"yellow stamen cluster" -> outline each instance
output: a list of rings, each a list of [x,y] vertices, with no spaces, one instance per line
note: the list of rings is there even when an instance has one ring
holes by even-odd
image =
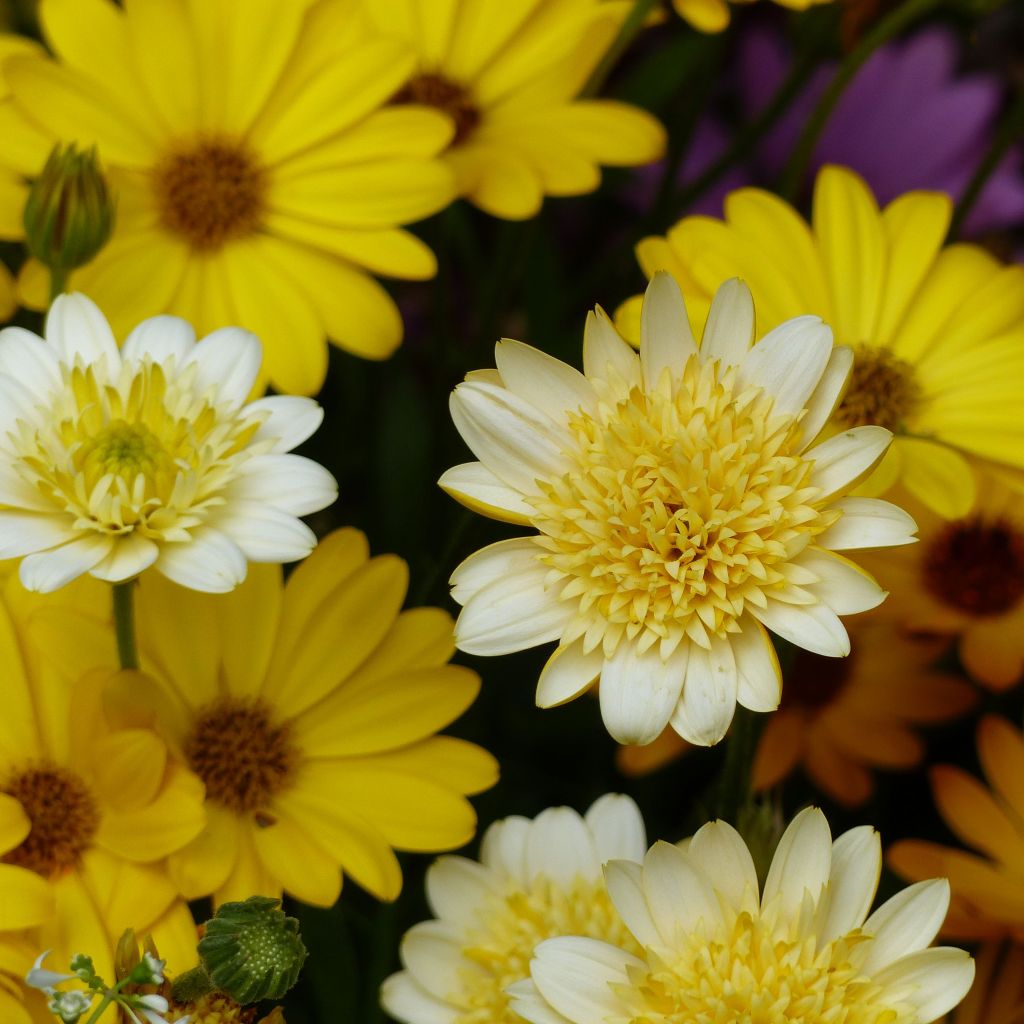
[[[522,1024],[522,1019],[509,1008],[509,997],[504,993],[507,986],[529,977],[529,964],[537,944],[546,939],[562,935],[581,935],[604,940],[636,953],[639,948],[611,903],[603,882],[580,879],[571,887],[560,886],[544,877],[537,877],[527,889],[518,889],[480,909],[482,928],[468,938],[462,955],[484,970],[464,971],[464,988],[455,1001],[467,1008],[457,1019],[457,1024]]]
[[[734,632],[747,603],[764,608],[767,594],[786,589],[788,599],[812,604],[812,597],[799,590],[800,573],[788,564],[816,536],[835,522],[840,513],[821,506],[822,493],[809,483],[813,463],[801,456],[800,417],[774,414],[772,398],[758,387],[738,388],[735,370],[691,357],[680,382],[672,382],[666,370],[651,393],[634,386],[625,398],[603,395],[596,415],[579,412],[571,417],[577,468],[560,478],[542,483],[542,496],[533,500],[543,561],[564,581],[560,598],[578,602],[578,613],[562,639],[565,644],[582,635],[588,651],[601,644],[609,658],[623,637],[637,641],[641,652],[660,641],[662,657],[668,657],[685,636],[707,649],[711,637]]]

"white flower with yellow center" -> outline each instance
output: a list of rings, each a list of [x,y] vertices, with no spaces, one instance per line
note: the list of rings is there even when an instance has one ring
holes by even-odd
[[[508,985],[528,979],[530,959],[538,942],[556,935],[578,934],[596,937],[640,952],[608,898],[601,865],[612,858],[641,861],[646,847],[645,830],[639,809],[629,797],[609,794],[599,799],[583,817],[566,807],[548,809],[532,820],[513,816],[490,826],[482,841],[480,863],[456,856],[441,857],[427,872],[427,897],[437,919],[414,925],[401,942],[402,971],[385,980],[380,998],[387,1013],[406,1024],[523,1024],[509,1006]]]
[[[46,320],[45,340],[19,327],[0,332],[0,558],[22,557],[20,577],[29,590],[52,591],[86,572],[116,584],[152,566],[184,587],[213,592],[229,591],[246,577],[247,562],[285,562],[303,558],[315,546],[315,535],[296,517],[322,509],[336,497],[335,480],[318,463],[287,453],[316,430],[323,413],[313,400],[278,395],[246,403],[260,369],[262,349],[254,335],[236,328],[219,329],[197,343],[192,327],[183,320],[162,315],[139,324],[119,350],[106,319],[92,302],[80,294],[57,298]]]
[[[760,894],[757,875],[748,849],[735,829],[720,820],[703,826],[684,849],[658,842],[641,864],[614,861],[605,868],[610,896],[640,951],[582,936],[554,938],[539,945],[531,965],[531,981],[514,986],[513,1009],[534,1024],[555,1024],[564,1017],[574,1024],[796,1024],[929,1024],[957,1005],[971,987],[975,964],[966,952],[953,948],[928,948],[944,919],[949,901],[949,883],[937,878],[902,890],[868,917],[881,873],[881,849],[878,835],[868,826],[851,829],[833,842],[824,814],[812,807],[799,814],[783,836]]]
[[[501,341],[496,348],[497,370],[473,374],[454,391],[450,405],[456,426],[480,462],[454,467],[441,478],[440,485],[468,507],[505,521],[535,526],[539,535],[494,543],[469,557],[452,575],[453,597],[464,606],[457,625],[457,646],[471,654],[500,655],[555,640],[560,642],[538,681],[537,704],[547,708],[575,698],[599,676],[601,708],[606,727],[619,742],[647,744],[668,724],[693,744],[714,744],[726,733],[737,702],[760,712],[779,706],[780,670],[766,628],[802,648],[830,657],[849,654],[849,638],[838,616],[872,609],[886,596],[872,578],[836,551],[908,543],[915,528],[912,518],[888,502],[843,496],[875,465],[891,442],[890,430],[868,424],[813,444],[838,402],[853,360],[849,348],[834,348],[830,330],[817,316],[788,320],[753,345],[754,312],[748,289],[736,279],[722,286],[712,306],[699,348],[691,332],[681,294],[670,275],[655,275],[645,298],[640,356],[624,342],[600,308],[588,318],[584,342],[584,373],[519,342]]]

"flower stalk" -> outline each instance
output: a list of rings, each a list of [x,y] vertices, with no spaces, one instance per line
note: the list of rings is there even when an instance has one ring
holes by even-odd
[[[120,667],[125,670],[136,670],[139,666],[135,626],[133,591],[135,580],[112,584],[112,599],[116,641]]]

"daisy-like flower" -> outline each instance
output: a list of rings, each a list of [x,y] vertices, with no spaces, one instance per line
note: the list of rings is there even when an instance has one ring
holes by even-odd
[[[669,270],[685,289],[698,322],[721,279],[737,273],[750,285],[757,311],[758,336],[797,314],[815,313],[832,325],[838,342],[853,348],[855,359],[850,383],[827,429],[837,432],[871,422],[894,431],[896,440],[869,485],[872,493],[883,493],[899,481],[911,494],[948,519],[967,514],[974,501],[974,483],[968,459],[975,458],[1024,469],[1024,421],[1018,413],[1024,400],[1024,266],[1005,267],[977,245],[944,245],[953,205],[946,195],[910,191],[880,210],[867,185],[849,169],[824,167],[816,180],[811,226],[780,198],[760,189],[740,189],[726,199],[724,221],[702,216],[685,217],[663,237],[645,238],[636,250],[645,273]],[[618,325],[628,337],[638,338],[639,296],[620,309]]]
[[[798,651],[786,675],[780,709],[769,718],[760,734],[750,778],[755,791],[767,790],[801,767],[816,787],[844,806],[857,806],[867,801],[874,790],[873,770],[907,770],[921,763],[924,747],[915,730],[916,726],[947,721],[967,711],[976,701],[976,690],[968,683],[933,666],[944,644],[935,638],[909,637],[881,623],[863,623],[851,628],[851,654],[845,659],[826,658],[803,650]],[[618,764],[628,774],[641,775],[682,754],[690,746],[669,728],[648,747],[625,746],[618,750]]]
[[[1024,737],[1019,729],[997,716],[986,716],[979,724],[977,738],[978,756],[988,786],[957,766],[939,765],[931,770],[932,791],[939,812],[952,833],[976,852],[967,852],[930,841],[906,840],[895,843],[888,853],[889,864],[905,878],[918,879],[937,872],[949,878],[953,895],[952,909],[945,928],[946,934],[967,939],[1008,937],[1024,943]]]
[[[1024,945],[987,943],[979,949],[976,959],[977,969],[975,981],[969,994],[947,1021],[951,1024],[1020,1024],[1024,1019]]]
[[[732,19],[728,0],[672,0],[672,4],[677,13],[697,30],[706,33],[717,33],[726,29]],[[781,6],[790,10],[802,11],[832,0],[774,0]],[[744,3],[750,0],[733,0],[733,2]]]
[[[339,895],[343,871],[374,896],[391,901],[401,890],[401,873],[394,849],[433,853],[465,844],[475,833],[476,816],[466,796],[490,787],[498,777],[495,759],[476,745],[436,733],[462,714],[479,693],[478,675],[448,662],[454,650],[452,617],[436,607],[401,611],[408,582],[407,565],[395,556],[369,557],[366,537],[346,528],[328,535],[283,585],[279,567],[255,566],[246,582],[230,595],[210,596],[177,587],[157,574],[144,575],[138,587],[137,617],[141,665],[151,678],[125,682],[122,697],[129,704],[147,703],[173,746],[205,785],[207,827],[195,841],[169,858],[170,875],[188,900],[212,894],[217,903],[285,892],[305,902],[330,907]],[[36,619],[35,639],[61,664],[116,663],[110,624],[101,611],[60,608]]]
[[[531,820],[513,816],[491,826],[483,838],[479,862],[455,856],[442,857],[427,871],[427,897],[436,919],[414,925],[401,941],[400,953],[404,970],[385,980],[381,992],[382,1005],[391,1016],[407,1024],[522,1024],[509,1005],[508,985],[528,979],[530,960],[538,943],[554,936],[569,934],[589,936],[640,952],[610,901],[601,868],[611,858],[640,862],[646,849],[645,828],[638,808],[630,798],[611,793],[599,799],[583,816],[566,807],[550,808]]]
[[[1020,494],[989,474],[978,474],[978,499],[970,514],[948,521],[923,508],[911,506],[920,525],[921,541],[912,551],[890,552],[891,558],[869,557],[866,561],[892,595],[881,615],[892,618],[907,630],[955,637],[961,661],[973,678],[990,690],[1004,691],[1024,679],[1024,510]]]
[[[563,1018],[575,1024],[633,1021],[656,1024],[684,1021],[752,1021],[866,1024],[929,1024],[960,1002],[970,987],[975,966],[966,952],[953,948],[929,948],[949,905],[949,884],[938,879],[911,886],[868,915],[879,881],[881,854],[879,836],[868,826],[851,829],[833,842],[824,814],[812,807],[798,815],[782,837],[761,892],[752,857],[738,832],[720,820],[700,828],[685,849],[657,842],[641,864],[614,861],[606,867],[608,892],[640,951],[582,936],[555,937],[539,945],[531,965],[531,981],[514,987],[513,1009],[534,1024],[554,1024]]]
[[[473,374],[452,393],[454,423],[480,462],[455,467],[442,476],[440,486],[466,505],[497,519],[534,526],[538,534],[492,544],[469,557],[452,575],[453,597],[464,606],[456,627],[457,646],[471,654],[499,655],[559,640],[538,684],[537,703],[546,708],[574,699],[600,675],[601,712],[608,730],[619,742],[649,744],[669,723],[684,739],[705,746],[723,738],[738,702],[753,710],[772,711],[779,704],[781,680],[768,629],[805,649],[833,658],[849,654],[849,638],[838,616],[874,608],[885,596],[872,578],[833,551],[910,542],[914,521],[888,502],[843,496],[881,458],[892,436],[886,428],[862,425],[815,444],[843,389],[852,358],[849,349],[834,349],[830,329],[814,316],[784,323],[752,347],[754,315],[748,290],[737,280],[719,290],[698,349],[678,286],[668,274],[655,276],[645,296],[640,356],[625,343],[599,308],[588,320],[584,342],[584,374],[522,343],[502,340],[496,348],[497,370]]]
[[[539,210],[545,195],[577,195],[595,190],[600,182],[600,165],[635,166],[656,160],[664,153],[665,131],[656,119],[638,108],[617,101],[576,98],[632,5],[598,0],[509,0],[497,6],[486,0],[414,0],[400,4],[360,0],[381,31],[398,35],[417,51],[416,67],[392,102],[433,105],[453,118],[455,134],[443,157],[455,175],[459,193],[490,214],[508,219],[532,218]]]
[[[351,3],[212,0],[123,6],[108,0],[41,0],[39,11],[45,38],[55,56],[11,56],[2,64],[13,99],[0,113],[1,162],[28,177],[39,173],[55,141],[97,147],[118,199],[115,235],[98,257],[71,277],[72,287],[92,295],[111,316],[119,337],[145,316],[161,311],[186,317],[203,334],[236,323],[259,334],[267,348],[266,374],[278,390],[309,395],[320,389],[328,365],[325,338],[365,358],[385,358],[401,342],[402,326],[397,307],[368,272],[419,279],[432,277],[437,267],[431,251],[399,226],[435,213],[455,195],[451,173],[435,158],[452,136],[451,122],[431,109],[383,107],[411,74],[416,56],[405,43],[373,33]],[[25,300],[42,308],[49,296],[41,265],[32,263],[21,282]],[[14,197],[0,203],[0,223],[21,215]]]
[[[46,320],[45,340],[18,327],[0,330],[0,455],[0,558],[23,557],[19,575],[28,589],[50,592],[84,573],[112,582],[126,581],[151,566],[185,586],[207,591],[227,591],[245,578],[248,561],[292,561],[304,557],[317,543],[314,535],[297,517],[326,507],[336,496],[336,482],[319,464],[288,452],[317,428],[323,413],[311,399],[272,397],[246,403],[261,367],[261,345],[253,335],[236,328],[222,328],[197,343],[193,328],[180,318],[156,317],[139,324],[119,350],[106,319],[91,301],[78,294],[57,297]]]

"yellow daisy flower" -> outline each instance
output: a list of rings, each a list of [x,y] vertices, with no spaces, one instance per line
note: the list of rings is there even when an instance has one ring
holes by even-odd
[[[15,56],[2,63],[14,101],[0,112],[0,134],[13,151],[32,158],[11,163],[12,169],[37,174],[55,140],[97,146],[119,200],[114,238],[93,262],[71,277],[72,287],[90,294],[112,315],[117,335],[155,311],[180,314],[204,333],[236,323],[259,334],[267,347],[266,373],[277,389],[302,395],[317,392],[326,374],[326,339],[367,358],[385,358],[401,342],[402,324],[394,303],[368,272],[427,279],[436,271],[433,253],[400,226],[445,207],[454,194],[450,172],[435,158],[453,132],[449,119],[424,108],[382,107],[408,77],[416,60],[408,45],[376,35],[348,2],[196,0],[122,6],[107,0],[42,0],[40,14],[45,36],[56,57]],[[37,263],[23,281],[26,300],[45,305],[47,285]],[[0,219],[12,217],[10,201]]]
[[[366,537],[348,528],[327,536],[283,585],[278,567],[254,566],[246,582],[231,594],[211,597],[178,587],[151,573],[141,579],[137,597],[137,620],[142,668],[152,678],[125,688],[125,702],[150,701],[171,742],[206,786],[207,826],[195,842],[169,857],[170,875],[188,900],[214,894],[216,902],[286,892],[306,902],[329,907],[338,899],[343,871],[380,899],[395,899],[402,884],[394,849],[433,852],[460,846],[473,836],[477,818],[466,796],[490,787],[498,777],[495,759],[475,745],[435,733],[461,715],[478,694],[479,678],[467,668],[447,664],[454,650],[452,618],[438,608],[401,609],[407,586],[407,565],[395,556],[369,558]],[[110,663],[115,658],[109,624],[101,612],[77,614],[61,608],[36,624],[36,640],[62,661]]]
[[[729,4],[726,0],[672,0],[673,7],[680,16],[699,31],[707,33],[718,33],[727,28],[731,19]],[[823,3],[828,3],[832,0],[775,0],[779,5],[791,10],[802,11]],[[731,0],[735,3],[745,3],[751,0]]]
[[[417,66],[395,98],[395,102],[425,104],[444,110],[455,122],[455,135],[444,157],[456,176],[459,193],[491,215],[511,219],[532,218],[539,210],[545,195],[564,196],[592,192],[600,183],[600,165],[633,166],[659,159],[665,148],[665,132],[657,120],[637,107],[609,100],[576,98],[632,5],[602,0],[421,0],[399,3],[361,2],[381,31],[399,36],[417,50]]]
[[[606,867],[607,890],[641,952],[582,936],[553,937],[538,946],[530,966],[531,981],[513,986],[513,1009],[533,1024],[554,1024],[563,1017],[573,1024],[611,1024],[622,1021],[667,1024],[683,1021],[799,1021],[808,1024],[842,1021],[851,1024],[929,1024],[958,1004],[970,989],[975,966],[966,952],[953,948],[928,948],[943,919],[949,902],[949,884],[938,878],[901,891],[869,916],[882,868],[879,835],[867,826],[854,828],[833,841],[824,815],[814,807],[800,813],[781,837],[762,889],[749,850],[737,831],[721,820],[704,825],[684,848],[656,842],[641,864],[615,860]]]
[[[1024,506],[1020,495],[989,474],[978,474],[978,501],[969,515],[948,521],[910,503],[920,526],[920,543],[909,549],[866,556],[865,563],[891,593],[884,609],[876,614],[893,619],[908,630],[956,637],[960,659],[973,678],[990,690],[1004,691],[1024,679]]]
[[[963,939],[1010,938],[1024,942],[1024,738],[1019,729],[997,716],[987,716],[980,722],[977,735],[978,755],[987,786],[959,767],[943,765],[931,769],[932,790],[938,811],[951,831],[975,852],[968,852],[924,840],[903,840],[889,850],[888,860],[893,869],[908,879],[918,879],[937,873],[949,878],[954,899],[944,932]]]
[[[948,1019],[948,1024],[1024,1024],[1024,946],[1013,944],[987,943],[979,949],[976,957],[977,973],[971,992]]]
[[[873,422],[891,429],[897,438],[869,485],[870,493],[884,493],[898,480],[910,493],[948,519],[963,515],[972,507],[975,489],[967,458],[973,457],[1024,469],[1024,278],[1024,267],[1006,267],[977,245],[944,245],[953,204],[944,194],[921,192],[905,193],[881,211],[864,181],[846,168],[824,167],[817,178],[810,226],[779,197],[758,189],[739,189],[726,199],[724,221],[704,216],[685,217],[663,237],[646,238],[636,248],[641,267],[649,276],[661,269],[673,272],[690,298],[694,322],[700,321],[720,280],[738,274],[751,287],[758,315],[758,335],[797,314],[815,313],[832,326],[838,342],[852,347],[856,357],[850,384],[829,425],[833,431]],[[637,338],[639,299],[633,298],[619,312],[619,329]]]
[[[102,703],[110,679],[107,672],[92,673],[71,686],[50,660],[43,660],[31,642],[33,618],[48,607],[22,590],[15,574],[8,575],[0,597],[0,660],[4,681],[4,712],[0,720],[0,1013],[5,1022],[27,1020],[26,1012],[10,1008],[25,992],[13,979],[21,979],[41,950],[52,949],[58,963],[85,949],[96,954],[98,968],[111,976],[113,946],[125,928],[156,932],[162,945],[184,961],[194,954],[195,931],[187,910],[159,862],[197,836],[203,827],[202,788],[196,777],[170,755],[162,739],[137,715],[122,715]],[[82,597],[94,603],[101,584],[93,584]]]
[[[914,726],[942,722],[965,712],[976,700],[976,691],[967,683],[932,666],[941,651],[941,641],[905,636],[880,623],[851,625],[851,653],[846,659],[831,659],[799,649],[785,675],[780,709],[767,720],[759,738],[752,769],[752,786],[757,792],[771,788],[801,767],[816,787],[844,806],[864,804],[874,791],[873,770],[906,770],[920,764],[925,752]],[[682,754],[689,746],[671,730],[667,730],[649,747],[622,747],[618,753],[618,765],[629,775],[643,775]]]
[[[892,435],[882,427],[859,425],[818,444],[816,438],[834,407],[849,371],[850,350],[834,349],[830,330],[816,316],[792,319],[753,345],[754,314],[749,291],[734,279],[719,290],[698,348],[678,286],[667,273],[653,278],[644,301],[640,357],[620,337],[600,309],[589,317],[584,340],[584,373],[519,342],[504,340],[496,348],[497,369],[472,374],[451,395],[451,412],[458,430],[479,460],[444,473],[439,485],[467,506],[492,517],[536,528],[536,534],[492,544],[470,556],[451,576],[453,598],[464,606],[455,629],[459,648],[471,654],[500,655],[559,640],[538,682],[537,705],[548,708],[576,698],[597,679],[604,724],[619,743],[651,743],[668,724],[689,742],[709,746],[724,737],[737,703],[762,712],[777,708],[782,684],[769,630],[816,654],[841,658],[851,649],[840,617],[875,607],[886,596],[875,581],[836,551],[908,543],[915,527],[905,512],[883,501],[844,497],[886,450]]]

